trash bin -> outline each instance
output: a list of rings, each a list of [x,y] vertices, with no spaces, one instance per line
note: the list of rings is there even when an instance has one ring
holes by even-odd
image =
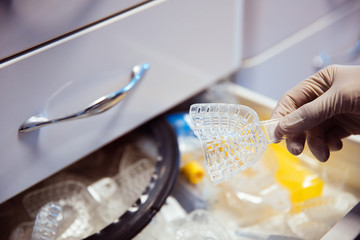
[[[2,235],[11,239],[73,239],[131,239],[147,225],[162,206],[173,187],[178,173],[179,157],[177,139],[171,127],[164,117],[159,117],[145,124],[126,135],[94,152],[68,167],[5,202],[0,205],[0,219]]]

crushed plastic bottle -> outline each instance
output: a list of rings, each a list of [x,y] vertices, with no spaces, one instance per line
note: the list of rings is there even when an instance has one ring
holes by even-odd
[[[229,240],[229,235],[224,227],[214,219],[214,218],[208,211],[199,209],[201,210],[196,210],[189,214],[183,222],[179,223],[175,233],[175,240],[191,240],[195,239],[202,240]]]
[[[60,226],[63,219],[62,208],[60,205],[53,202],[50,202],[41,208],[36,217],[36,218],[32,234],[32,240],[54,240],[58,238]]]

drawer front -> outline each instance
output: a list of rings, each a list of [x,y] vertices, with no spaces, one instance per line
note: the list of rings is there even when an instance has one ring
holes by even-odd
[[[126,133],[203,89],[213,82],[237,69],[240,63],[239,48],[239,32],[233,31],[238,28],[241,6],[237,0],[227,0],[227,5],[220,0],[209,3],[205,0],[195,2],[185,1],[155,1],[127,13],[90,32],[68,39],[64,39],[43,51],[39,51],[10,62],[3,63],[0,68],[1,124],[0,151],[0,202],[5,200],[116,138]],[[97,98],[123,87],[129,80],[133,65],[148,62],[151,67],[144,77],[124,99],[112,108],[100,115],[45,127],[30,133],[18,133],[19,126],[31,116],[45,112],[49,118],[58,117],[81,110]],[[221,18],[214,17],[220,14]]]
[[[299,1],[295,0],[277,0],[273,1],[261,0],[245,0],[244,9],[244,46],[243,54],[244,58],[252,57],[271,47],[287,37],[308,25],[347,2],[351,2],[351,0],[320,0],[316,1],[308,0]]]
[[[0,60],[29,48],[33,47],[44,42],[57,37],[94,22],[148,1],[144,0],[126,0],[118,1],[114,0],[100,1],[78,0],[69,1],[45,0],[17,0],[15,1],[1,1],[0,6]]]
[[[249,61],[244,61],[244,65],[248,66],[241,69],[237,78],[238,83],[257,92],[274,99],[279,100],[282,95],[301,81],[318,71],[319,69],[315,63],[319,56],[327,55],[328,57],[321,66],[321,68],[331,64],[360,64],[360,53],[359,42],[360,30],[357,25],[360,21],[360,1],[351,3],[349,6],[353,10],[352,13],[345,16],[334,23],[317,31],[313,34],[304,39],[301,39],[302,34],[299,34],[300,38],[299,41],[295,39],[292,45],[285,46],[284,50],[268,58],[268,53],[261,54]]]

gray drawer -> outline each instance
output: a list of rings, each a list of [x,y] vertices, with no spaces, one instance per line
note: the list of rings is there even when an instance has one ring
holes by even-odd
[[[135,6],[149,0],[126,0],[118,1],[114,0],[100,1],[77,0],[71,1],[43,0],[18,0],[14,1],[1,1],[0,6],[0,60],[7,57],[67,33],[104,18]]]

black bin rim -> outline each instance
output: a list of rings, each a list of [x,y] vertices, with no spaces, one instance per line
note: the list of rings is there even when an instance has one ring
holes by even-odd
[[[105,239],[110,240],[125,239],[131,239],[144,229],[164,203],[174,187],[177,177],[179,169],[179,151],[177,139],[175,132],[166,119],[165,116],[161,116],[154,119],[140,127],[140,131],[147,131],[154,139],[159,146],[159,154],[162,158],[156,164],[155,169],[155,173],[145,191],[129,209],[114,222],[108,225],[99,232],[89,236],[85,240],[101,240]]]

